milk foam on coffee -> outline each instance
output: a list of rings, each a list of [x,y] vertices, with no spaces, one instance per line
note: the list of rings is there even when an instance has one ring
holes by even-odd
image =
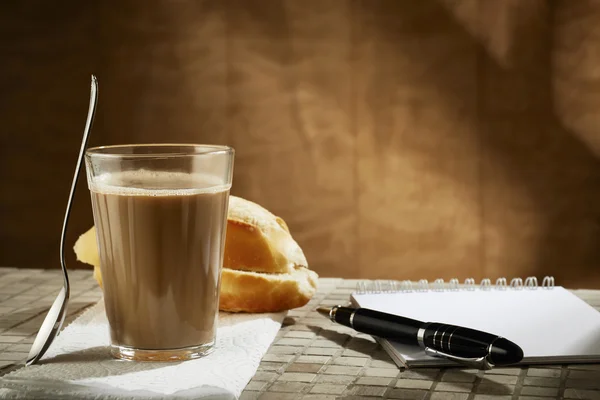
[[[110,323],[112,344],[139,349],[176,349],[209,344],[214,340],[218,312],[219,279],[225,235],[229,188],[217,177],[203,174],[139,170],[99,175],[90,184],[99,245],[106,311]]]
[[[183,195],[204,192],[222,191],[230,188],[230,185],[225,185],[222,179],[213,175],[198,173],[192,173],[173,171],[154,171],[141,169],[137,170],[109,173],[105,173],[101,175],[94,177],[90,185],[90,190],[97,192],[127,195],[143,195],[152,196],[175,195],[179,194]]]

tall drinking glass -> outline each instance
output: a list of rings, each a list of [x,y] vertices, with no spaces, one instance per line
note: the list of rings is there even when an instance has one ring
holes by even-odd
[[[192,359],[210,353],[215,341],[229,193],[232,181],[234,149],[224,146],[172,144],[110,146],[93,148],[86,151],[86,168],[99,249],[105,308],[110,327],[111,351],[114,357],[133,360],[159,361]]]

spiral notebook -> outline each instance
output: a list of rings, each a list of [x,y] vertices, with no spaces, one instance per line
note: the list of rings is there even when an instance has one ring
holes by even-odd
[[[431,284],[423,279],[416,284],[408,282],[373,282],[367,285],[361,284],[350,298],[354,306],[376,310],[428,322],[440,322],[473,328],[502,336],[518,344],[524,350],[524,360],[519,364],[540,364],[600,362],[600,313],[566,289],[554,285],[554,278],[546,277],[539,286],[536,278],[514,279],[509,283],[503,277],[493,284],[487,278],[477,285],[471,278],[460,284],[455,278],[449,282],[437,280]],[[432,367],[456,365],[453,361],[429,356],[419,347],[406,345],[383,339],[377,339],[399,367]]]

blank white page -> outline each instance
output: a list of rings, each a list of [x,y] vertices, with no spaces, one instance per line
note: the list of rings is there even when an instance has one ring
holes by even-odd
[[[428,322],[438,322],[452,324],[480,330],[501,336],[518,344],[524,351],[524,362],[534,363],[545,362],[600,361],[600,313],[573,294],[561,287],[545,288],[530,288],[514,289],[509,287],[505,289],[490,288],[486,290],[476,289],[472,290],[408,292],[369,294],[353,294],[352,298],[358,306]],[[420,348],[392,343],[381,343],[390,352],[390,344],[395,351],[394,358],[399,357],[408,364],[420,365],[447,364],[436,358],[427,356]]]

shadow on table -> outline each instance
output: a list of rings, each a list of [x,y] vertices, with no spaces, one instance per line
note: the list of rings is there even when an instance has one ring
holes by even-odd
[[[375,342],[362,338],[353,336],[333,330],[326,329],[319,326],[307,325],[309,329],[322,338],[329,340],[347,349],[363,354],[368,355],[371,359],[381,361],[393,362],[389,355]]]
[[[175,366],[180,364],[180,362],[132,362],[115,359],[110,353],[110,348],[107,346],[97,346],[85,349],[62,354],[40,361],[37,365],[54,365],[59,364],[68,365],[71,370],[78,369],[80,374],[85,375],[86,378],[120,375],[128,373],[143,371]]]
[[[447,371],[452,371],[452,380],[448,382],[456,386],[473,385],[473,379],[479,379],[478,388],[478,392],[497,395],[511,395],[513,392],[513,387],[495,381],[489,376],[484,375],[476,378],[474,372],[467,372],[474,370],[461,366],[452,366],[454,367],[432,368],[417,368],[409,369],[402,367],[398,367],[402,374],[410,372],[411,378],[420,377],[416,379],[436,380],[437,376],[443,374]],[[317,326],[307,325],[309,329],[319,336],[334,342],[345,348],[368,356],[373,360],[389,362],[393,364],[394,362],[381,346],[367,339],[353,336]]]
[[[158,369],[178,365],[174,362],[164,363],[125,362],[112,358],[108,347],[100,346],[58,355],[41,361],[35,365],[23,368],[20,364],[1,371],[3,376],[0,377],[0,388],[10,389],[19,394],[18,398],[45,398],[50,393],[60,393],[69,394],[69,398],[78,398],[77,393],[88,393],[99,393],[98,388],[104,397],[117,398],[120,393],[117,389],[114,396],[109,396],[107,391],[116,389],[106,385],[102,388],[102,383],[82,384],[80,383],[91,378],[102,378]],[[138,392],[141,398],[151,398],[158,397],[155,393]],[[7,375],[10,371],[15,373]]]
[[[43,365],[65,363],[93,363],[109,361],[115,361],[115,359],[111,356],[109,347],[97,346],[98,347],[93,347],[82,350],[61,354],[51,358],[41,360],[37,365]]]
[[[25,395],[15,397],[22,398],[34,397],[43,399],[49,392],[70,394],[70,398],[77,398],[76,393],[88,393],[91,389],[85,384],[81,385],[79,381],[84,381],[91,378],[102,378],[158,369],[165,367],[171,367],[180,364],[179,362],[132,362],[117,360],[111,357],[109,348],[104,346],[99,346],[58,355],[48,359],[44,359],[35,365],[23,368],[23,364],[15,364],[8,368],[2,368],[0,379],[0,388],[9,388]],[[148,392],[143,398],[152,398],[157,397],[155,393]],[[116,390],[112,387],[107,386],[102,391],[104,397],[104,390]],[[91,385],[102,389],[102,383]],[[113,399],[119,396],[105,396]],[[146,392],[139,392],[138,395],[142,395]],[[6,375],[12,371],[14,374]]]
[[[37,306],[25,307],[6,315],[0,317],[0,321],[14,321],[14,325],[6,328],[10,328],[11,334],[19,334],[30,335],[36,333],[42,323],[42,321],[49,309],[50,305],[45,306]],[[73,320],[69,317],[74,317],[78,315],[86,309],[94,304],[93,302],[71,302],[68,306],[68,315],[63,326],[65,326]],[[36,322],[31,321],[36,318]]]
[[[41,314],[47,312],[51,305],[46,305],[44,306],[37,306],[23,307],[17,310],[7,314],[1,316],[0,320],[8,320],[15,321],[15,323],[21,323],[33,318]]]

